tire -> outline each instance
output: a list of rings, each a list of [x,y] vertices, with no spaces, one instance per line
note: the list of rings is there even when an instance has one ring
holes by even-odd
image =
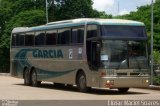
[[[86,77],[84,73],[82,72],[80,72],[77,77],[77,87],[80,92],[84,92],[84,93],[88,91],[88,89],[86,81]]]
[[[33,87],[36,87],[40,86],[41,82],[42,81],[37,81],[37,74],[35,69],[34,69],[31,74],[31,83]]]
[[[29,71],[28,69],[25,69],[24,74],[24,85],[28,85],[27,86],[31,85],[31,83]]]
[[[128,88],[118,88],[118,91],[121,93],[125,93],[130,89]]]

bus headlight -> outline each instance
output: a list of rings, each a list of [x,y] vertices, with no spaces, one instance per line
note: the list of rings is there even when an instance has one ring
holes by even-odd
[[[106,82],[107,84],[110,83],[110,80],[107,80]]]
[[[105,86],[108,87],[115,85],[114,84],[114,80],[107,80]]]
[[[145,80],[146,83],[149,83],[149,80]]]

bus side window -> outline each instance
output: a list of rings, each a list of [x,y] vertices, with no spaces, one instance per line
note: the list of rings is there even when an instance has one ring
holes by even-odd
[[[97,32],[97,25],[88,25],[87,28],[87,38],[97,37],[98,33]]]
[[[68,28],[64,29],[59,29],[58,32],[57,44],[69,44],[70,40],[70,29]]]
[[[71,44],[83,43],[84,41],[84,28],[74,28],[72,29],[71,40]]]
[[[12,41],[11,46],[16,46],[16,34],[12,34]]]
[[[20,34],[16,34],[16,46],[24,46],[24,38],[25,34],[23,33],[18,33]]]
[[[46,45],[56,45],[56,42],[57,30],[49,30],[51,31],[46,31]]]
[[[40,32],[36,32],[35,35],[35,45],[45,45],[45,31],[38,31]]]
[[[26,33],[25,38],[25,46],[33,46],[34,44],[34,32],[28,32],[30,33]]]

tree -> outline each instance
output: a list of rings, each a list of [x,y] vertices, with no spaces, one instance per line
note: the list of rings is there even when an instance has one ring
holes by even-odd
[[[21,12],[15,16],[8,22],[6,24],[5,28],[4,33],[1,38],[1,43],[0,47],[5,47],[9,48],[10,39],[10,35],[13,28],[16,27],[28,27],[40,25],[45,24],[45,17],[44,13],[45,15],[44,11],[40,10],[28,10],[30,11],[25,11]]]
[[[69,19],[80,18],[84,18],[88,17],[86,18],[93,17],[97,17],[100,15],[96,12],[98,11],[93,10],[92,5],[92,0],[64,0],[64,2],[60,4],[56,5],[55,14],[56,20],[62,20]]]
[[[2,35],[5,28],[5,23],[10,19],[11,15],[9,15],[13,12],[12,11],[10,7],[11,5],[12,4],[7,1],[1,1],[0,15],[0,29],[1,27],[0,32],[0,38],[1,36]]]
[[[106,14],[103,10],[103,12],[99,12],[100,19],[101,18],[112,18],[112,15],[110,15]]]

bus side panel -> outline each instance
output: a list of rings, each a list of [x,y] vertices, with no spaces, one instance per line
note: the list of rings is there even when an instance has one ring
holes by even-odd
[[[23,78],[23,72],[24,66],[21,62],[20,63],[21,59],[16,57],[17,53],[22,49],[19,48],[12,48],[10,52],[10,59],[11,57],[10,61],[11,59],[10,63],[11,65],[10,70],[11,76],[19,78]]]
[[[42,67],[40,68],[45,69],[45,71],[41,70],[38,69],[39,76],[39,80],[43,80],[48,81],[59,83],[74,84],[75,84],[76,80],[76,74],[79,69],[84,70],[87,75],[88,69],[86,67],[88,66],[87,63],[86,59],[84,58],[85,52],[83,48],[84,47],[78,46],[79,47],[73,46],[69,46],[71,47],[66,46],[68,47],[55,47],[54,50],[62,50],[63,56],[63,58],[57,58],[49,59],[49,58],[37,60],[38,59],[34,59],[34,63],[38,63],[36,67]],[[47,49],[52,49],[53,51],[53,48],[49,48]],[[82,53],[82,54],[79,53],[83,52]],[[88,79],[88,76],[87,77]]]
[[[24,66],[30,69],[33,67],[36,69],[38,77],[38,80],[45,81],[50,81],[60,83],[64,83],[75,84],[75,79],[77,70],[81,69],[84,71],[88,72],[87,66],[87,62],[84,57],[85,53],[83,46],[77,46],[79,47],[73,46],[65,46],[67,47],[62,46],[58,47],[57,46],[55,47],[50,47],[42,48],[44,47],[30,48],[26,48],[20,49],[18,48],[11,51],[12,56],[12,75],[19,77],[22,77],[23,75]]]
[[[53,82],[71,84],[75,84],[76,80],[76,74],[78,70],[82,70],[85,72],[88,86],[91,86],[91,71],[89,70],[86,58],[85,53],[83,46],[69,46],[63,47],[65,46],[62,46],[58,47],[48,47],[44,48],[40,47],[34,48],[16,48],[11,50],[11,63],[12,67],[11,70],[12,76],[23,78],[23,73],[24,67],[31,69],[31,67],[34,67],[35,68],[37,72],[37,76],[39,81],[49,81]]]

